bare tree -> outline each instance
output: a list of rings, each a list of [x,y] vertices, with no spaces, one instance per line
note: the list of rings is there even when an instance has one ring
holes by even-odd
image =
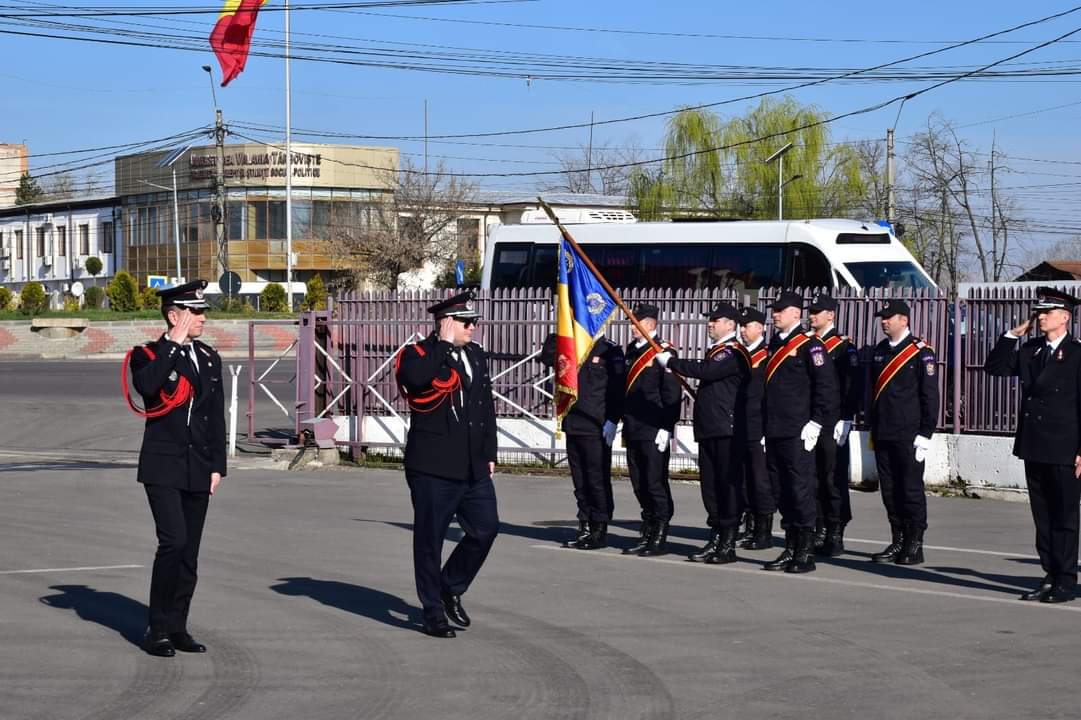
[[[431,265],[443,270],[451,262],[457,250],[457,222],[464,210],[475,198],[475,186],[449,175],[442,162],[427,174],[408,160],[404,160],[401,169],[394,174],[393,193],[385,201],[374,206],[363,216],[339,216],[332,219],[331,251],[339,270],[349,274],[353,288],[372,284],[394,290],[398,288],[401,274]]]
[[[46,199],[52,201],[72,199],[81,193],[79,189],[79,182],[73,172],[69,171],[65,171],[56,173],[50,177],[44,190]]]
[[[888,219],[888,199],[886,171],[886,149],[884,140],[862,140],[855,145],[855,159],[865,186],[865,193],[860,209],[868,218],[879,219]]]
[[[632,163],[639,162],[644,156],[643,152],[635,141],[623,146],[613,146],[607,142],[590,146],[583,145],[574,150],[561,152],[554,155],[563,173],[549,184],[539,189],[551,192],[593,193],[615,196],[628,196],[633,168]]]

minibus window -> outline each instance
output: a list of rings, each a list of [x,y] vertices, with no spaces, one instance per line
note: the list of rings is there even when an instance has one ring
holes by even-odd
[[[863,288],[873,287],[892,288],[911,288],[916,289],[932,287],[915,265],[908,261],[874,261],[870,262],[862,262],[846,263],[845,266]]]
[[[490,283],[492,288],[525,287],[530,286],[530,278],[528,274],[530,252],[532,245],[528,243],[504,243],[497,246],[494,252],[494,258]]]
[[[830,266],[828,261],[820,251],[812,246],[804,243],[794,243],[789,246],[789,253],[788,286],[807,288],[832,287],[832,275]]]

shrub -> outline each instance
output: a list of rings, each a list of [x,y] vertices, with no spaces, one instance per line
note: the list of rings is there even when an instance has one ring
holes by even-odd
[[[80,298],[70,295],[65,295],[63,301],[63,309],[67,312],[78,312],[81,308]]]
[[[106,292],[109,299],[111,309],[118,312],[130,312],[139,309],[140,295],[138,287],[134,277],[125,271],[119,271],[107,287]]]
[[[34,282],[30,282],[24,287],[20,295],[20,311],[25,315],[34,315],[42,313],[47,310],[49,301],[48,296],[41,284]]]
[[[98,286],[92,286],[86,289],[84,297],[86,307],[92,309],[97,309],[102,306],[105,295],[104,290]]]
[[[325,310],[327,306],[328,293],[320,275],[316,274],[307,282],[307,290],[303,300],[302,308],[308,311],[321,310]]]
[[[87,257],[85,264],[86,271],[92,276],[96,277],[103,269],[103,262],[96,256]]]
[[[260,309],[265,312],[286,312],[288,309],[288,301],[285,289],[281,284],[275,283],[269,283],[260,294]]]
[[[0,311],[10,310],[14,297],[13,293],[8,288],[0,287]]]
[[[141,308],[146,309],[160,309],[161,305],[161,299],[158,297],[156,289],[148,287],[142,290],[140,299],[141,303]]]

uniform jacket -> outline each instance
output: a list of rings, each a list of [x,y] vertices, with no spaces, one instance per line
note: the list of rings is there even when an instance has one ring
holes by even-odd
[[[763,407],[765,373],[768,360],[768,343],[764,338],[753,350],[747,349],[752,358],[752,367],[745,397],[744,410],[747,426],[747,441],[759,442],[762,438],[764,430]],[[753,364],[755,354],[761,355],[760,351],[766,351],[766,357],[759,360],[757,365]]]
[[[886,338],[875,346],[873,356],[870,419],[873,440],[910,442],[918,435],[930,438],[936,427],[940,401],[935,353],[932,348],[913,335],[909,335],[893,349]],[[878,385],[880,376],[892,359],[907,347],[914,344],[919,348],[918,353],[903,366],[875,399],[875,389]]]
[[[839,415],[839,397],[836,374],[831,360],[822,343],[813,333],[797,326],[783,341],[778,332],[770,339],[764,394],[765,436],[769,438],[783,438],[798,437],[809,420],[822,425],[822,432],[830,432],[829,423]],[[769,364],[780,361],[778,353],[800,333],[808,338],[792,355],[783,358],[771,378],[769,374]]]
[[[600,435],[606,420],[618,425],[623,413],[625,370],[625,360],[622,348],[604,337],[597,340],[579,371],[578,378],[578,397],[562,421],[562,430],[570,435]],[[541,362],[548,367],[553,367],[555,360],[556,333],[551,333],[545,339],[540,357]]]
[[[1013,453],[1023,460],[1073,466],[1076,455],[1081,454],[1081,341],[1069,334],[1062,339],[1050,358],[1041,358],[1046,352],[1046,339],[1041,337],[1023,342],[1007,337],[1000,338],[986,360],[985,371],[994,376],[1015,376],[1020,378],[1021,399]]]
[[[839,334],[835,327],[820,338],[829,353],[836,373],[839,396],[839,415],[828,426],[831,430],[838,420],[852,421],[859,410],[862,398],[862,389],[860,385],[860,369],[858,351],[849,338]],[[832,338],[839,338],[835,342]]]
[[[622,435],[625,443],[633,441],[655,441],[658,430],[663,429],[672,432],[679,417],[683,390],[674,375],[652,361],[641,373],[626,393],[624,403]],[[634,363],[650,346],[647,342],[638,348],[633,340],[625,350],[626,363],[628,374]],[[661,339],[656,336],[655,341],[660,345]]]
[[[199,340],[193,340],[199,367],[197,372],[191,367],[188,350],[165,338],[134,348],[131,358],[131,370],[134,389],[143,397],[143,406],[148,409],[161,405],[160,392],[173,393],[182,377],[186,377],[195,390],[194,399],[161,417],[147,419],[139,459],[137,479],[143,484],[162,485],[197,492],[209,492],[211,473],[216,472],[226,476],[226,446],[223,381],[220,356],[213,348]],[[150,349],[156,358],[150,359],[143,347]]]
[[[496,461],[496,422],[492,389],[486,355],[479,344],[471,343],[457,350],[466,354],[472,370],[472,381],[464,371],[459,371],[462,386],[437,407],[428,412],[412,411],[406,447],[404,464],[406,469],[455,480],[463,481],[488,476],[488,463]],[[431,389],[434,380],[450,380],[452,370],[458,367],[451,354],[455,347],[433,333],[423,340],[402,350],[396,378],[407,394],[415,394]]]
[[[674,357],[669,360],[668,369],[685,376],[699,379],[696,398],[693,410],[694,439],[699,440],[737,436],[744,438],[747,433],[746,410],[746,393],[751,370],[749,356],[733,335],[730,339],[709,349],[702,360],[683,359]]]

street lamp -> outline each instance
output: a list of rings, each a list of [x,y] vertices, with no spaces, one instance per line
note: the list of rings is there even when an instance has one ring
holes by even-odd
[[[189,143],[166,154],[157,164],[157,168],[170,168],[172,172],[172,188],[141,179],[137,182],[156,188],[168,191],[172,191],[174,203],[174,234],[176,261],[176,280],[178,285],[182,284],[183,276],[181,264],[178,198],[175,162],[193,146]]]
[[[778,220],[783,220],[783,188],[786,183],[783,180],[783,156],[793,147],[793,143],[789,142],[771,155],[765,160],[765,164],[771,164],[775,159],[778,163]]]
[[[213,78],[212,67],[209,65],[203,65],[202,68],[208,75],[215,110],[219,107],[216,99],[216,93],[214,85]]]

